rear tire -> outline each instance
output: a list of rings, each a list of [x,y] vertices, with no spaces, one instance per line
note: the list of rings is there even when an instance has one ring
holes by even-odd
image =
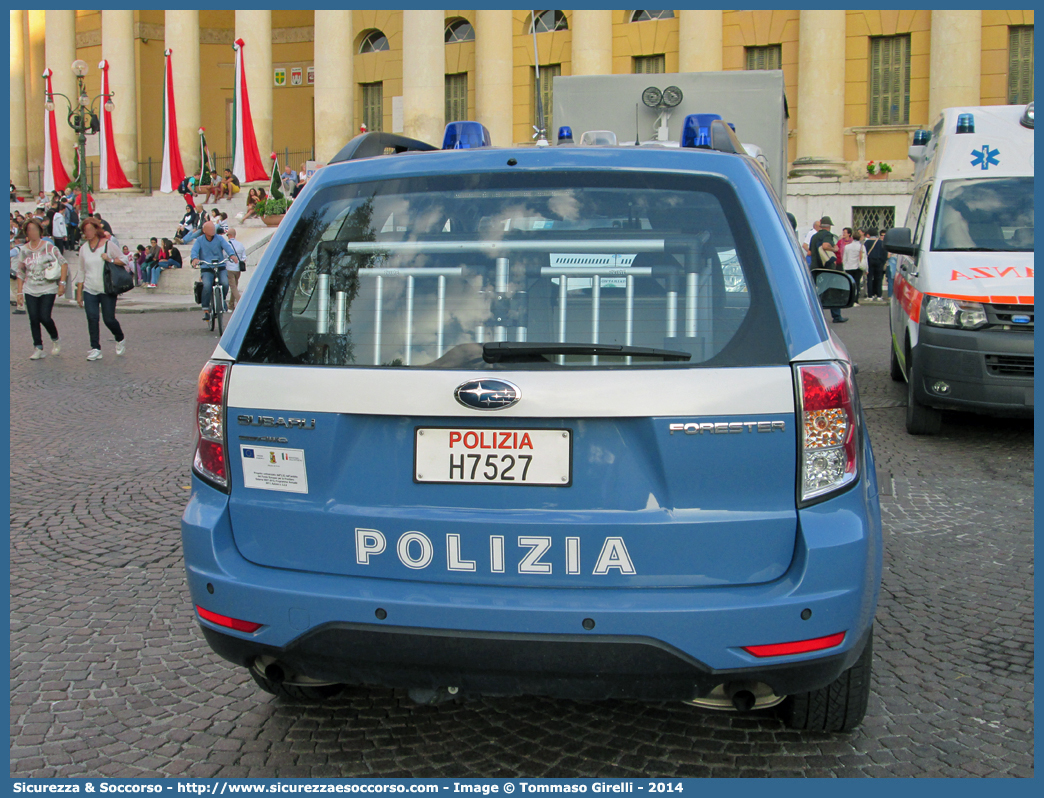
[[[907,402],[906,427],[909,434],[916,435],[933,435],[939,433],[941,426],[941,412],[937,409],[920,403],[917,399],[915,393],[915,386],[920,380],[920,376],[915,358],[912,351],[908,349],[907,354]]]
[[[853,666],[844,672],[833,682],[825,687],[805,693],[788,696],[780,707],[784,722],[789,728],[807,731],[848,732],[857,727],[865,715],[869,698],[872,666],[872,649],[873,635],[872,629],[863,651]]]
[[[278,697],[292,700],[312,703],[323,702],[340,694],[345,689],[345,685],[339,684],[308,686],[294,685],[271,680],[250,667],[249,672],[254,681],[262,690]]]

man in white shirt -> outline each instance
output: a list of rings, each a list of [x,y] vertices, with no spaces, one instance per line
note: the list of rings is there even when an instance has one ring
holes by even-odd
[[[241,294],[238,289],[238,280],[241,272],[245,270],[246,264],[246,250],[244,245],[236,239],[236,232],[235,228],[230,228],[227,233],[227,237],[230,244],[235,252],[238,259],[238,264],[229,264],[226,270],[228,276],[231,296],[232,300],[231,309],[234,309],[238,305]],[[233,271],[234,266],[238,266],[237,270]]]
[[[812,227],[804,237],[803,247],[806,258],[806,263],[811,267],[812,262],[811,258],[810,243],[812,238],[820,229],[820,222],[817,220],[813,222]]]

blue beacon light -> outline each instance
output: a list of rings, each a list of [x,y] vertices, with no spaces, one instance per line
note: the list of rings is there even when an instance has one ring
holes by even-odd
[[[957,122],[956,133],[975,133],[974,116],[970,113],[963,113],[958,115]]]
[[[692,114],[686,116],[683,126],[681,142],[681,147],[702,148],[711,148],[711,142],[710,125],[713,120],[722,120],[721,115],[710,113]]]
[[[476,148],[492,146],[491,138],[488,130],[480,123],[473,121],[450,122],[446,127],[442,148],[443,150]]]
[[[562,126],[558,129],[557,142],[559,144],[570,144],[574,143],[572,130],[570,126]]]

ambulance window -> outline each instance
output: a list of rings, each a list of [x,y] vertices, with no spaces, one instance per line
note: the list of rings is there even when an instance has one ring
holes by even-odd
[[[933,228],[932,251],[1034,251],[1034,202],[1032,177],[948,180],[941,184]]]
[[[932,190],[932,184],[928,183],[926,187],[925,197],[921,205],[921,209],[913,236],[913,241],[915,245],[919,246],[926,222],[929,214],[928,210],[930,205]]]

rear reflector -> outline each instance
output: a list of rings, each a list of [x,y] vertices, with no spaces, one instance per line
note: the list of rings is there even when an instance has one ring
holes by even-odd
[[[263,624],[251,622],[233,618],[215,613],[207,610],[197,604],[196,609],[201,618],[217,625],[221,626],[242,632],[251,633],[260,628]]]
[[[807,640],[784,643],[750,646],[743,646],[744,650],[757,657],[771,657],[805,653],[827,649],[840,645],[845,637],[845,631],[831,635]]]

